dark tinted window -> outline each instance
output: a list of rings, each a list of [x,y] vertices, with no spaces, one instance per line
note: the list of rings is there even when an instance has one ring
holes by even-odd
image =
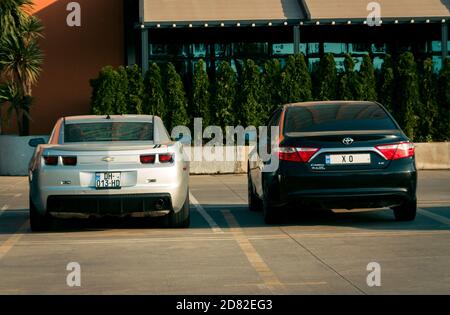
[[[153,141],[153,124],[148,122],[100,122],[98,123],[89,123],[69,124],[65,125],[64,132],[64,143],[77,142],[115,141]]]
[[[330,104],[290,107],[287,109],[284,129],[284,133],[295,132],[310,132],[333,131],[371,130],[386,130],[397,129],[393,121],[379,105],[368,103],[363,104]]]

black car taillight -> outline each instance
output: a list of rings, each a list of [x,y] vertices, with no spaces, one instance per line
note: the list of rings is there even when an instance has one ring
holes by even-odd
[[[77,164],[77,157],[75,156],[64,156],[63,158],[62,156],[63,165],[70,166],[76,166]]]
[[[140,158],[140,162],[143,164],[154,164],[155,162],[155,155],[141,155]]]
[[[159,162],[162,163],[169,163],[173,162],[173,154],[159,154]]]
[[[54,166],[58,164],[58,156],[44,156],[43,158],[46,165],[50,165]]]
[[[380,151],[384,157],[388,160],[394,160],[411,157],[415,154],[414,144],[410,142],[403,142],[399,143],[389,144],[384,145],[380,145],[376,146],[376,149]]]
[[[278,155],[280,160],[296,162],[305,163],[309,162],[309,161],[314,154],[320,149],[316,148],[306,148],[286,147],[280,147],[279,150]]]

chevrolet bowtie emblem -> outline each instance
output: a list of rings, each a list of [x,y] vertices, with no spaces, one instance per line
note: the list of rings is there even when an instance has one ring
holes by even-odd
[[[106,162],[110,162],[114,161],[114,158],[112,157],[106,157],[102,158],[102,161]]]

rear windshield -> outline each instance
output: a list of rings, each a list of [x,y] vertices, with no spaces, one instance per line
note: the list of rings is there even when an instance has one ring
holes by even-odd
[[[89,123],[67,124],[64,129],[64,143],[79,142],[117,141],[153,141],[153,124],[149,122],[99,122],[97,123]]]
[[[284,129],[284,133],[297,132],[315,132],[338,131],[371,130],[387,130],[398,129],[393,121],[379,105],[375,104],[318,104],[306,106],[288,107],[286,114]]]

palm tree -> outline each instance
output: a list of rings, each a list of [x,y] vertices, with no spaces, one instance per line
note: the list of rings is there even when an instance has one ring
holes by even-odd
[[[43,27],[40,21],[37,17],[29,15],[28,10],[32,5],[32,1],[28,0],[2,0],[0,3],[0,28],[2,32],[0,35],[0,83],[2,83],[2,88],[0,88],[0,103],[6,102],[10,104],[10,108],[8,112],[9,119],[14,112],[17,117],[17,121],[20,135],[24,135],[28,134],[28,123],[29,113],[32,97],[32,87],[37,81],[42,68],[43,56],[38,44],[38,39],[42,37]]]

